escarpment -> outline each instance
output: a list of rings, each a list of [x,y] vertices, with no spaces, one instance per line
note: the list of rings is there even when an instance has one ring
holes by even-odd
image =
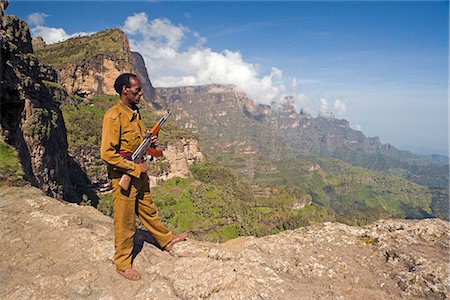
[[[51,93],[44,83],[54,81],[57,73],[49,67],[42,64],[34,54],[28,25],[23,21],[13,16],[6,15],[4,10],[9,2],[2,1],[0,31],[1,56],[0,63],[0,138],[16,148],[25,172],[26,179],[33,185],[39,187],[48,195],[61,199],[73,200],[75,197],[73,183],[70,170],[71,159],[67,153],[68,146],[65,126],[59,104],[54,101]]]

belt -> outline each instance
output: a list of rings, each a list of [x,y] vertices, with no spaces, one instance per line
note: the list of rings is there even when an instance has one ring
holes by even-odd
[[[130,160],[132,160],[132,155],[133,153],[125,151],[119,151],[119,154],[128,160],[132,161]]]

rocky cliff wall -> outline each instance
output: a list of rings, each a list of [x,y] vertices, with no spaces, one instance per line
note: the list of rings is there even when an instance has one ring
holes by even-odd
[[[151,186],[156,186],[171,178],[178,177],[184,178],[191,177],[191,173],[189,169],[189,166],[197,162],[203,161],[205,157],[201,151],[198,144],[198,140],[182,138],[167,145],[163,158],[157,160],[168,166],[168,167],[158,173],[160,174],[150,173],[149,177],[151,182]]]
[[[42,80],[54,80],[55,71],[41,63],[34,55],[28,25],[14,16],[6,16],[3,8],[8,4],[3,0],[0,9],[0,43],[1,47],[0,64],[0,137],[8,143],[14,146],[17,150],[26,175],[26,179],[49,195],[62,199],[72,199],[74,195],[69,169],[70,159],[67,154],[67,143],[66,132],[61,111]]]
[[[132,58],[128,40],[123,32],[118,29],[110,29],[87,37],[77,37],[58,43],[50,45],[43,45],[36,49],[36,54],[42,61],[56,69],[58,72],[58,82],[63,85],[68,93],[72,95],[78,95],[84,97],[94,94],[107,94],[114,95],[116,93],[113,87],[114,82],[118,75],[125,72],[131,72],[133,68],[131,64]]]
[[[113,85],[116,78],[122,73],[127,73],[131,72],[136,74],[141,82],[145,100],[155,108],[161,108],[155,101],[155,90],[152,85],[142,56],[136,52],[131,52],[128,40],[124,32],[119,29],[109,29],[89,36],[71,38],[65,41],[56,44],[48,45],[43,44],[37,38],[33,40],[37,50],[36,53],[44,62],[57,69],[59,83],[62,84],[70,95],[77,95],[83,97],[105,94],[110,95],[116,95]]]
[[[336,119],[332,116],[323,116],[313,117],[303,111],[299,113],[295,111],[292,98],[286,97],[283,103],[273,106],[261,105],[247,98],[243,92],[231,85],[209,84],[211,85],[167,88],[156,88],[157,96],[161,102],[174,109],[176,119],[180,121],[180,125],[196,133],[205,140],[205,151],[210,150],[214,153],[220,147],[234,149],[233,144],[239,144],[239,151],[243,148],[250,148],[273,160],[278,161],[305,156],[333,157],[347,162],[353,165],[377,171],[400,171],[405,173],[407,179],[420,184],[436,188],[448,189],[448,165],[444,167],[426,160],[408,151],[399,150],[389,144],[381,144],[379,137],[366,137],[362,132],[350,128],[348,121],[341,119]]]
[[[115,272],[112,260],[114,251],[113,221],[93,208],[64,203],[45,196],[39,190],[30,188],[5,188],[0,190],[0,236],[3,242],[0,252],[0,298],[5,299],[187,299],[447,299],[449,295],[449,222],[436,219],[417,220],[383,220],[363,228],[334,223],[323,223],[261,238],[241,237],[222,244],[199,242],[191,239],[176,245],[171,253],[163,252],[153,245],[154,241],[147,232],[138,230],[135,241],[136,257],[133,265],[144,276],[141,281],[131,282],[124,279]]]
[[[130,64],[125,61],[118,61],[114,58],[101,54],[96,56],[87,58],[81,62],[76,64],[68,64],[58,69],[59,77],[59,82],[65,87],[69,94],[74,94],[83,97],[95,94],[107,94],[112,95],[116,94],[113,86],[116,78],[123,73],[129,73],[132,69]]]
[[[150,81],[146,66],[144,61],[142,55],[137,52],[131,52],[131,56],[132,60],[131,61],[134,71],[141,83],[143,92],[144,99],[149,103],[155,103],[156,92]],[[154,108],[161,108],[158,106],[154,106]]]

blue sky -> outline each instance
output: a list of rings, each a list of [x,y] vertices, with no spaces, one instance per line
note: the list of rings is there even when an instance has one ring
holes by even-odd
[[[201,84],[213,82],[235,84],[246,92],[249,97],[261,103],[279,102],[285,95],[295,96],[297,109],[306,108],[314,117],[319,113],[349,120],[352,128],[361,130],[368,136],[380,136],[382,143],[390,143],[399,148],[426,153],[448,153],[448,75],[449,5],[447,1],[330,1],[248,2],[139,1],[131,2],[109,1],[97,2],[13,1],[6,11],[28,21],[33,34],[45,35],[47,39],[66,38],[75,33],[91,33],[114,27],[121,27],[129,37],[131,48],[143,54],[154,86]]]

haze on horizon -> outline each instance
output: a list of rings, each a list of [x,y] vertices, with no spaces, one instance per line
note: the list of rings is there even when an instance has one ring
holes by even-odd
[[[436,153],[448,155],[449,141],[448,113],[448,71],[449,3],[444,1],[414,2],[406,1],[393,2],[341,1],[325,2],[154,2],[140,1],[128,3],[119,1],[107,2],[34,2],[16,1],[9,4],[7,13],[16,15],[29,23],[32,36],[42,36],[47,43],[53,43],[77,35],[88,34],[111,28],[119,27],[127,34],[132,50],[141,53],[145,60],[151,80],[155,87],[168,86],[197,85],[211,83],[234,84],[246,92],[249,98],[264,104],[281,101],[285,96],[294,96],[296,109],[304,109],[314,116],[332,114],[337,118],[347,119],[353,128],[364,132],[366,136],[379,136],[382,142],[418,153],[429,154]]]

